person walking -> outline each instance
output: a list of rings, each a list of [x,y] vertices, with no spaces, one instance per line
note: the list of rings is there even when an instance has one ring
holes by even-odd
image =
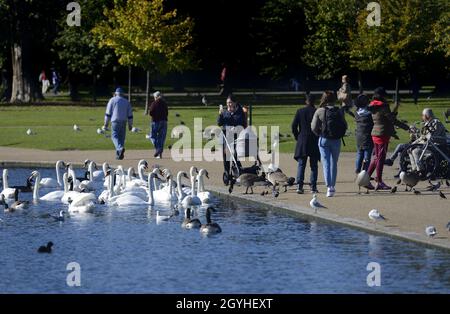
[[[341,105],[343,110],[350,115],[350,116],[355,117],[353,113],[349,110],[351,109],[353,105],[352,100],[351,87],[349,81],[349,79],[347,75],[343,75],[341,80],[342,84],[341,88],[337,91],[338,100],[341,101]]]
[[[343,111],[335,105],[336,97],[332,91],[325,91],[322,96],[320,104],[320,108],[315,111],[311,124],[311,128],[313,133],[319,136],[318,146],[319,148],[325,181],[327,188],[327,197],[333,197],[336,191],[335,187],[337,178],[337,165],[340,153],[342,139],[345,135],[347,128],[347,124],[345,120]]]
[[[154,100],[148,109],[147,113],[152,117],[151,128],[151,134],[150,139],[153,144],[155,148],[155,152],[154,157],[161,160],[164,147],[167,132],[168,112],[168,106],[162,96],[161,92],[157,91],[153,94]]]
[[[362,94],[357,97],[356,104],[357,109],[355,114],[356,128],[356,136],[357,152],[355,164],[355,173],[358,174],[362,169],[367,171],[371,161],[371,157],[373,149],[373,141],[371,135],[373,124],[372,114],[368,109],[369,102],[369,98],[366,94]],[[366,187],[369,190],[373,190],[374,188],[371,184]]]
[[[316,109],[314,105],[314,96],[309,94],[306,98],[306,105],[304,108],[298,109],[291,125],[292,133],[296,140],[296,144],[294,158],[298,163],[296,183],[297,181],[297,194],[304,194],[304,188],[303,190],[305,171],[306,165],[308,158],[311,171],[310,176],[310,188],[312,193],[317,193],[318,162],[320,158],[320,154],[318,144],[318,136],[311,131],[311,123]]]
[[[374,125],[371,133],[374,146],[374,157],[368,169],[368,173],[371,177],[373,173],[376,169],[376,179],[377,183],[376,190],[390,190],[391,188],[383,182],[382,176],[389,142],[391,137],[395,134],[395,130],[394,126],[397,126],[405,130],[409,130],[409,126],[397,120],[395,115],[391,110],[386,100],[387,93],[383,87],[379,87],[374,90],[373,99],[367,109],[372,113],[372,117]]]
[[[60,77],[56,69],[52,69],[52,78],[53,90],[52,90],[55,96],[59,91],[60,85],[60,81],[61,81]]]
[[[116,160],[124,160],[125,146],[126,126],[128,121],[128,128],[131,132],[133,125],[133,114],[131,104],[123,96],[123,91],[120,87],[116,89],[114,96],[108,102],[105,114],[105,119],[103,129],[106,130],[108,129],[109,122],[111,122],[111,127],[112,131],[111,136],[113,142],[116,150]]]

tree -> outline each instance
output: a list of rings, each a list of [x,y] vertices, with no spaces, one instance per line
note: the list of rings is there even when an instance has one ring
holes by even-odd
[[[52,19],[62,13],[61,2],[57,0],[42,1],[34,0],[0,0],[0,7],[1,25],[2,29],[6,31],[7,46],[11,52],[12,78],[12,90],[10,102],[29,102],[38,98],[42,98],[41,90],[38,88],[37,79],[40,68],[48,56],[48,45],[52,40],[54,30],[49,25],[53,24]]]
[[[443,7],[443,2],[436,0],[431,1],[413,0],[381,0],[381,22],[380,26],[369,26],[366,21],[367,12],[361,11],[357,19],[357,28],[350,32],[350,60],[352,66],[363,71],[377,71],[396,75],[396,85],[398,91],[398,80],[401,75],[415,71],[419,71],[421,67],[444,52],[443,46],[438,45],[430,50],[430,43],[437,39],[440,43],[440,36],[436,33],[439,28],[434,22],[441,16],[441,12],[446,12]]]
[[[105,68],[110,65],[114,57],[113,51],[106,47],[100,48],[97,41],[97,37],[93,35],[92,30],[96,24],[102,20],[104,8],[111,4],[112,0],[79,0],[82,16],[80,26],[69,26],[66,20],[66,16],[63,16],[59,24],[61,28],[57,38],[55,39],[54,46],[61,60],[66,62],[69,73],[70,96],[72,100],[77,100],[78,96],[77,89],[77,74],[83,74],[92,77],[92,91],[93,101],[96,102],[96,87],[97,77],[102,75]]]
[[[104,9],[105,21],[100,23],[93,29],[93,33],[98,36],[100,47],[109,47],[113,49],[118,58],[119,63],[126,66],[136,66],[147,70],[146,106],[149,100],[149,90],[150,72],[166,73],[170,71],[181,71],[194,67],[193,55],[188,49],[192,42],[193,21],[189,17],[182,19],[178,17],[176,9],[166,12],[163,4],[164,0],[128,0],[127,2],[115,0],[113,9]]]
[[[301,67],[301,60],[303,41],[304,25],[303,2],[298,0],[268,0],[261,9],[257,17],[253,18],[252,25],[252,35],[257,45],[256,57],[260,67],[260,74],[264,75],[268,75],[273,79],[279,79],[287,74],[292,75]]]
[[[305,3],[305,10],[306,22],[308,26],[308,34],[305,40],[303,60],[306,64],[315,70],[317,78],[327,79],[332,77],[336,74],[349,67],[349,56],[348,52],[349,48],[349,31],[354,25],[358,10],[363,6],[363,1],[359,0],[307,0]]]

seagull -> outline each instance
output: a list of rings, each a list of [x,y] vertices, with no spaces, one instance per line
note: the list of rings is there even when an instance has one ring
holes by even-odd
[[[439,195],[441,199],[447,199],[447,198],[442,191],[439,191]]]
[[[202,100],[202,104],[205,104],[203,105],[208,106],[208,102],[206,96],[203,96],[201,102]]]
[[[427,226],[425,230],[426,235],[429,237],[433,238],[437,233],[436,228],[433,226]]]
[[[75,132],[81,131],[80,127],[76,124],[74,124],[73,129]]]
[[[140,132],[142,130],[140,128],[134,127],[133,127],[131,131],[131,132],[136,133]]]
[[[450,188],[450,183],[447,179],[445,182],[448,188],[449,186]]]
[[[375,222],[379,220],[387,220],[377,209],[373,209],[369,212],[368,217]]]
[[[314,194],[312,200],[311,198],[310,204],[311,208],[313,208],[316,214],[319,208],[322,208],[327,209],[327,207],[326,207],[321,204],[320,203],[317,199],[317,194]]]
[[[105,131],[103,129],[99,128],[97,128],[97,134],[99,134],[100,135],[105,133]]]
[[[29,128],[26,132],[27,136],[28,134],[29,136],[34,134],[32,130],[30,129]]]

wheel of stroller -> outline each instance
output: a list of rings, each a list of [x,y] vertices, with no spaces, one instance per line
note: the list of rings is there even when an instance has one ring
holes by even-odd
[[[226,172],[224,172],[223,175],[223,181],[226,187],[227,186],[228,186],[230,182],[229,174]]]
[[[437,153],[432,149],[428,148],[423,152],[422,150],[421,155],[423,154],[422,158],[420,162],[420,170],[421,180],[431,179],[434,180],[438,175],[438,171],[439,162]],[[414,144],[404,151],[402,153],[400,157],[400,167],[401,171],[410,172],[412,171],[411,162],[409,153],[415,149],[420,149],[424,146],[420,144]]]

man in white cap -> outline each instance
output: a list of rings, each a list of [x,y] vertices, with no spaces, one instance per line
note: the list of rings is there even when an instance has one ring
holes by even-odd
[[[421,136],[415,141],[411,144],[422,144],[426,143],[427,139],[432,138],[433,143],[445,145],[446,143],[446,133],[447,131],[443,124],[435,117],[433,111],[429,108],[425,108],[422,113],[422,120],[424,124],[421,130]],[[423,170],[421,164],[419,160],[422,153],[421,147],[418,147],[408,150],[411,162],[411,169],[419,172]]]
[[[111,137],[113,142],[116,150],[116,159],[121,161],[124,157],[125,149],[125,144],[126,126],[128,121],[128,127],[130,131],[133,126],[133,114],[131,105],[126,99],[122,97],[123,91],[120,87],[116,89],[115,94],[108,102],[105,114],[105,119],[103,129],[107,129],[110,121],[111,123],[111,130],[112,128]]]
[[[154,100],[147,110],[146,114],[148,114],[152,117],[151,130],[151,134],[150,139],[155,147],[155,152],[154,157],[158,159],[162,158],[162,154],[167,131],[168,109],[167,103],[163,99],[161,92],[158,91],[153,94]]]

